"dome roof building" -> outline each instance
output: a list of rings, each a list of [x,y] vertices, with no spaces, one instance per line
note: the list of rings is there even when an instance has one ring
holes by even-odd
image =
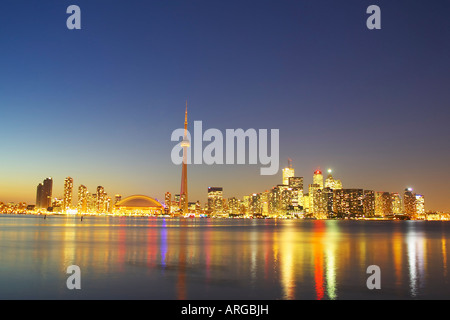
[[[150,197],[143,195],[132,195],[121,200],[115,204],[115,212],[125,214],[161,214],[164,209],[163,205],[156,200]]]

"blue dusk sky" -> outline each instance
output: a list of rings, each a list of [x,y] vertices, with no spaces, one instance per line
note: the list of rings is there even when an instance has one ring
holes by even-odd
[[[180,193],[181,167],[173,164],[170,155],[175,143],[170,140],[172,130],[183,127],[186,98],[188,102],[190,130],[194,120],[203,121],[203,129],[280,129],[280,172],[275,176],[260,176],[260,165],[191,165],[188,170],[189,201],[206,200],[208,186],[224,187],[224,197],[237,197],[266,190],[281,182],[281,169],[291,157],[296,176],[304,176],[305,187],[312,182],[313,170],[333,168],[333,176],[342,180],[344,188],[359,188],[402,193],[407,186],[424,195],[427,209],[449,211],[450,151],[449,147],[450,129],[450,2],[446,0],[424,1],[307,0],[251,1],[172,0],[162,1],[47,0],[42,1],[3,0],[0,4],[0,151],[0,201],[34,203],[37,184],[50,175],[54,180],[54,196],[61,197],[65,176],[73,177],[75,190],[83,183],[91,191],[101,184],[109,195],[145,194],[162,200],[165,192]],[[73,3],[81,8],[81,30],[68,30],[66,8]],[[368,30],[366,8],[373,3],[381,8],[381,30]]]

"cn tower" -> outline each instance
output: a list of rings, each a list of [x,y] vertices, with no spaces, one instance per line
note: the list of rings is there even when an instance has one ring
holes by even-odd
[[[188,200],[187,177],[187,148],[191,146],[187,136],[187,100],[186,103],[185,120],[184,125],[184,137],[181,143],[181,147],[183,148],[183,154],[182,173],[181,182],[180,201],[179,206],[182,214],[188,213]]]

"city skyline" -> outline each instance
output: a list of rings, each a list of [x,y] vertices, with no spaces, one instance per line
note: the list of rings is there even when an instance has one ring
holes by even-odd
[[[405,188],[403,192],[371,190],[343,186],[341,179],[337,179],[332,176],[332,169],[327,170],[328,174],[326,179],[319,168],[313,172],[311,184],[305,184],[303,176],[296,176],[292,163],[292,159],[288,158],[288,166],[280,170],[282,174],[279,183],[262,190],[254,191],[241,196],[229,194],[227,197],[223,196],[223,187],[208,186],[206,202],[199,199],[189,202],[198,209],[203,208],[210,213],[222,213],[223,204],[229,206],[228,212],[234,214],[229,202],[235,200],[240,204],[244,203],[253,197],[268,197],[265,201],[270,205],[270,192],[280,188],[281,193],[287,188],[294,190],[295,194],[290,194],[289,205],[295,207],[300,206],[301,210],[296,213],[309,214],[319,213],[317,206],[329,213],[338,211],[335,207],[331,208],[336,200],[336,193],[333,199],[326,200],[324,192],[342,190],[343,195],[337,195],[338,199],[348,192],[357,192],[360,199],[360,211],[366,216],[380,216],[392,214],[402,214],[413,215],[419,213],[434,212],[430,210],[425,210],[424,195],[417,193],[411,188]],[[53,190],[53,177],[47,177],[43,183],[38,183],[35,204],[35,209],[44,209],[48,208],[40,203],[47,203],[49,208],[54,203],[61,208],[57,211],[67,212],[77,209],[79,214],[89,212],[86,208],[93,205],[88,202],[93,201],[97,213],[110,211],[122,198],[122,193],[115,193],[113,203],[113,194],[108,194],[103,186],[96,186],[96,192],[91,192],[85,185],[80,184],[78,188],[78,197],[74,197],[74,180],[71,176],[64,179],[64,188],[62,197],[51,197]],[[174,203],[171,198],[173,194],[166,190],[164,199],[154,197],[162,205],[168,205],[170,214],[170,206],[176,205],[180,210],[181,214],[187,213],[188,203],[182,201],[181,192],[178,194],[174,193]],[[210,193],[215,194],[220,190],[220,205],[215,204],[211,206]],[[269,210],[260,204],[254,213],[268,215]],[[317,191],[319,192],[320,204],[314,203]],[[185,181],[185,169],[182,169],[182,185]],[[132,198],[140,195],[126,195],[125,198]],[[247,202],[246,211],[252,206]],[[283,196],[279,194],[279,200],[284,201]],[[371,201],[369,210],[367,200]],[[328,210],[321,207],[329,206]],[[21,200],[18,204],[26,203]],[[186,190],[182,186],[181,191]],[[443,211],[433,210],[438,212]]]
[[[2,114],[5,122],[1,129],[0,147],[3,151],[0,185],[0,201],[35,203],[37,185],[47,177],[53,177],[53,194],[63,196],[64,178],[74,177],[74,193],[81,183],[92,191],[100,184],[113,195],[145,194],[163,200],[165,191],[179,191],[180,167],[170,162],[170,133],[180,126],[180,110],[187,97],[191,122],[201,119],[209,128],[280,128],[280,171],[275,176],[259,176],[259,165],[189,165],[189,199],[206,201],[207,186],[222,186],[226,197],[237,197],[261,191],[279,183],[282,169],[291,157],[296,172],[305,177],[305,185],[310,184],[310,172],[332,168],[345,187],[398,192],[410,187],[426,196],[427,209],[450,211],[446,181],[450,180],[450,152],[444,147],[450,134],[448,125],[449,79],[450,31],[446,24],[449,5],[443,2],[429,6],[426,1],[408,2],[377,1],[382,13],[383,28],[371,32],[365,27],[367,2],[351,1],[344,3],[325,1],[310,3],[285,1],[274,6],[270,1],[243,4],[237,1],[222,3],[173,1],[169,4],[132,2],[109,4],[106,9],[101,2],[77,1],[82,11],[82,30],[68,30],[65,25],[67,5],[51,1],[34,6],[11,2],[0,12],[2,48],[2,73],[0,79]],[[41,19],[47,22],[35,29]]]

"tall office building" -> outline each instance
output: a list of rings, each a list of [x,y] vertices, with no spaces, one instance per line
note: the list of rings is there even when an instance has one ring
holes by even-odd
[[[208,210],[210,213],[217,214],[222,214],[223,212],[223,188],[221,187],[208,187]]]
[[[364,194],[363,189],[337,189],[333,191],[334,195],[333,204],[333,211],[338,214],[342,215],[363,216],[364,214],[364,207],[363,202]]]
[[[260,194],[261,215],[265,216],[269,215],[269,193],[267,190],[261,193]]]
[[[43,184],[41,183],[39,183],[37,187],[36,198],[36,204],[35,206],[37,209],[42,208],[42,200]]]
[[[383,215],[388,215],[392,214],[392,205],[391,194],[388,192],[383,192],[382,197]]]
[[[285,185],[289,185],[289,179],[290,177],[294,177],[294,170],[292,167],[292,160],[290,159],[288,159],[288,167],[282,169],[282,175],[283,179],[282,184]]]
[[[424,200],[424,196],[419,194],[416,194],[415,197],[415,208],[416,214],[425,214],[425,207]]]
[[[367,217],[371,217],[375,215],[375,192],[372,190],[364,190],[363,193],[363,208],[364,216]]]
[[[303,177],[290,177],[289,180],[289,187],[293,190],[292,194],[294,198],[295,197],[297,198],[292,200],[294,207],[296,202],[298,206],[302,207],[304,206],[303,193],[304,195],[303,184]]]
[[[260,215],[261,213],[261,203],[260,194],[253,193],[250,197],[249,210],[249,214],[254,215]]]
[[[309,185],[309,213],[315,214],[319,212],[320,214],[319,209],[322,205],[321,198],[320,200],[321,194],[322,193],[318,194],[318,190],[320,190],[320,185],[315,183]]]
[[[325,188],[329,188],[333,190],[335,189],[335,181],[331,173],[333,171],[330,169],[328,169],[328,175],[325,181]]]
[[[80,185],[78,189],[78,200],[77,207],[78,213],[86,213],[88,208],[88,200],[87,195],[88,197],[87,187],[83,185]]]
[[[73,180],[71,177],[67,177],[65,180],[64,184],[64,188],[63,207],[63,211],[65,211],[71,209],[72,205],[73,184]]]
[[[181,141],[181,146],[183,149],[182,175],[181,181],[180,200],[179,207],[182,213],[188,213],[188,196],[187,173],[187,150],[190,146],[190,142],[187,135],[187,127],[188,123],[187,118],[187,100],[186,102],[185,118],[184,127],[184,137],[182,143]]]
[[[102,186],[98,186],[97,188],[96,199],[96,212],[99,213],[105,212],[105,206],[107,194],[105,192],[103,187]]]
[[[170,215],[171,211],[172,201],[171,194],[170,192],[166,192],[165,195],[165,205],[166,213],[169,213]]]
[[[374,196],[375,204],[375,215],[378,216],[382,216],[384,212],[384,207],[383,192],[376,191]]]
[[[322,190],[323,204],[323,209],[324,213],[327,217],[333,213],[334,190],[328,187],[326,187]]]
[[[316,170],[314,173],[313,180],[313,184],[318,185],[318,189],[323,189],[324,185],[323,176],[321,171],[320,170]]]
[[[97,193],[90,193],[88,190],[86,195],[87,199],[87,211],[89,212],[93,212],[93,213],[97,211]]]
[[[411,216],[416,214],[416,196],[412,189],[411,188],[407,188],[404,192],[404,208],[405,214],[409,215]]]
[[[269,214],[273,215],[277,215],[280,213],[281,205],[281,191],[279,187],[280,186],[276,186],[271,189],[269,193],[269,202],[268,206]]]
[[[395,214],[399,214],[403,213],[402,199],[398,193],[391,193],[391,199],[392,213]]]
[[[40,183],[37,188],[36,201],[36,208],[39,209],[48,209],[46,208],[52,207],[52,191],[53,181],[51,177],[44,179],[43,183]]]
[[[228,211],[230,215],[239,215],[240,213],[240,203],[238,199],[234,197],[228,199]]]

